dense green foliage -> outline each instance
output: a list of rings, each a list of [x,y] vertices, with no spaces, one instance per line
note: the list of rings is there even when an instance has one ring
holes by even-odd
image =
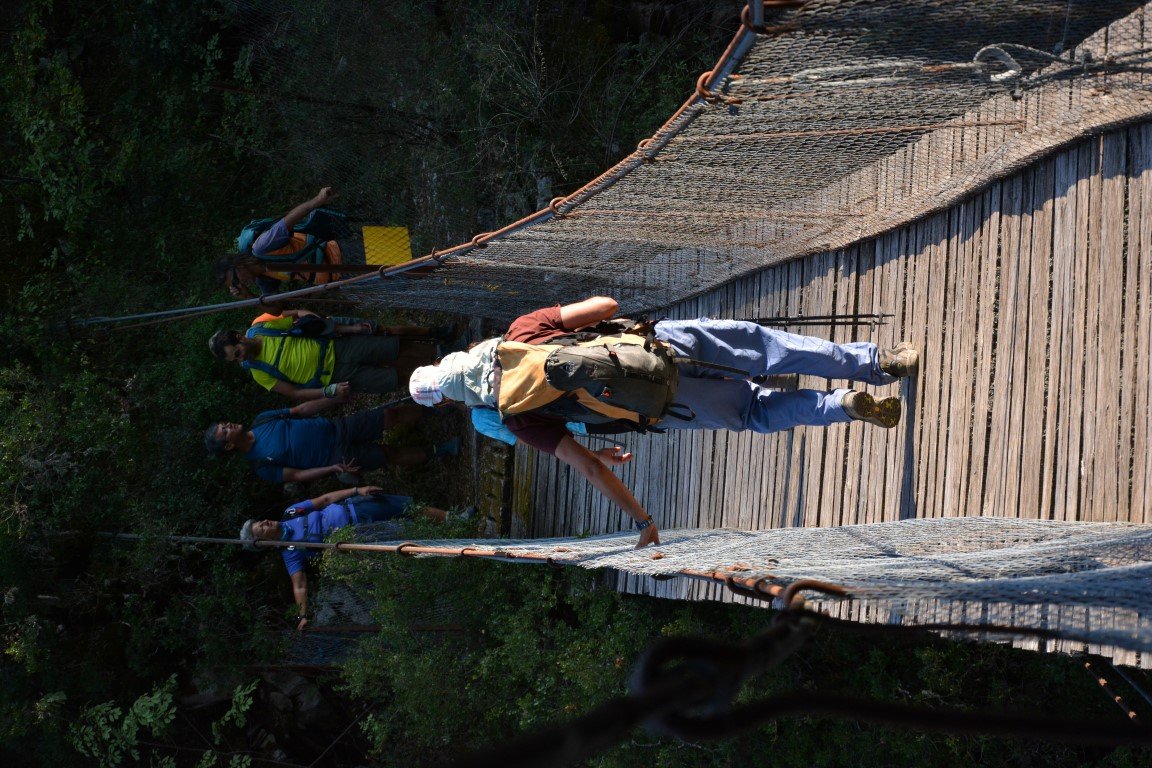
[[[774,615],[763,609],[727,605],[682,603],[625,596],[603,586],[599,576],[576,570],[458,561],[430,562],[393,558],[371,564],[346,558],[329,558],[328,577],[346,579],[374,595],[382,630],[344,670],[345,683],[353,694],[376,704],[364,724],[381,765],[429,764],[463,749],[476,750],[514,738],[518,733],[573,717],[626,692],[635,657],[657,636],[703,636],[734,643],[764,631]],[[970,645],[928,637],[871,639],[820,629],[793,658],[751,682],[740,698],[746,702],[788,692],[809,690],[941,710],[1000,712],[1115,723],[1121,714],[1073,661],[998,646]],[[1077,748],[1054,744],[993,738],[962,738],[903,732],[848,722],[809,718],[786,718],[741,737],[713,742],[682,743],[639,732],[592,764],[602,766],[892,765],[1135,766],[1148,759],[1147,753]]]
[[[0,576],[3,651],[0,666],[0,759],[6,765],[244,765],[257,758],[309,762],[340,737],[349,750],[326,753],[331,764],[352,764],[365,749],[384,764],[419,764],[578,712],[621,692],[632,660],[652,636],[682,632],[744,637],[765,624],[766,613],[742,608],[674,604],[622,597],[585,574],[453,562],[348,560],[328,563],[326,578],[351,580],[378,601],[382,630],[337,680],[318,680],[339,728],[273,720],[267,669],[282,660],[291,602],[282,569],[272,557],[164,542],[163,534],[229,535],[246,516],[282,507],[288,497],[255,481],[240,462],[206,459],[199,434],[211,418],[245,420],[276,401],[206,355],[203,341],[216,327],[247,322],[243,312],[113,332],[66,322],[219,300],[208,269],[248,217],[280,213],[324,184],[337,185],[352,211],[409,224],[420,248],[456,242],[536,208],[539,196],[569,191],[627,152],[678,104],[726,36],[709,28],[711,4],[687,2],[660,8],[614,0],[569,5],[495,0],[481,10],[457,0],[378,4],[387,23],[358,27],[348,2],[239,3],[228,0],[141,0],[99,7],[71,0],[18,0],[6,6],[0,62],[0,242],[7,256],[0,323],[8,354],[0,365]],[[936,641],[891,649],[824,638],[750,695],[808,685],[925,704],[1039,709],[1077,716],[1117,717],[1067,661]],[[771,759],[781,765],[923,763],[1139,764],[1126,753],[916,736],[803,721],[725,743],[687,746],[638,734],[603,765],[745,765]],[[298,32],[269,60],[267,32],[289,19]],[[111,543],[99,531],[141,533],[139,543]],[[397,477],[420,494],[443,478]]]

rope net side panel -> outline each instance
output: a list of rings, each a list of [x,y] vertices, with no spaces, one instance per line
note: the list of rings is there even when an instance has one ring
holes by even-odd
[[[809,2],[779,18],[791,31],[757,35],[733,73],[710,86],[714,98],[695,100],[628,158],[586,187],[555,204],[556,214],[457,252],[437,274],[392,285],[371,282],[349,290],[366,304],[441,307],[447,302],[480,315],[506,320],[533,308],[596,293],[615,295],[625,312],[662,307],[769,264],[847,245],[944,207],[1073,139],[1152,115],[1144,26],[1145,9],[1130,0],[923,0],[897,3],[856,0]]]
[[[793,528],[757,531],[676,529],[661,532],[662,545],[637,551],[633,532],[596,537],[537,540],[460,540],[421,541],[418,546],[443,549],[443,554],[466,555],[487,551],[489,557],[610,569],[643,576],[707,574],[720,580],[726,575],[784,586],[801,579],[814,579],[846,587],[852,602],[867,606],[873,621],[915,624],[955,621],[1058,631],[1075,640],[1103,647],[1152,652],[1152,593],[1146,588],[1152,575],[1152,525],[1072,522],[977,517],[925,519],[827,528]],[[359,541],[373,540],[370,528],[358,531]],[[817,595],[817,605],[831,606]]]

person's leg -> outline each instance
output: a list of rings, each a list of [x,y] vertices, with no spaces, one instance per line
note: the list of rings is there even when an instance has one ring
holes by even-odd
[[[348,503],[352,506],[360,523],[365,524],[387,521],[401,516],[408,505],[413,503],[412,497],[392,494],[374,493],[366,496],[354,496],[348,499]]]
[[[419,422],[425,416],[426,409],[411,402],[379,406],[332,419],[337,426],[341,437],[346,443],[374,442],[382,439],[385,430],[400,426],[410,426]]]
[[[337,372],[348,371],[364,366],[394,365],[400,350],[400,342],[396,337],[363,335],[352,335],[333,340],[335,360],[333,380],[336,381]]]
[[[382,439],[386,426],[386,413],[390,409],[386,406],[378,406],[343,416],[333,417],[332,421],[336,425],[342,442],[346,444],[351,444],[363,442],[374,442]]]
[[[757,386],[743,380],[704,378],[686,375],[682,364],[673,410],[677,414],[687,408],[693,418],[685,419],[672,414],[667,415],[655,425],[660,429],[720,429],[738,431],[745,429],[746,420]]]
[[[339,453],[333,457],[332,463],[345,463],[356,462],[362,471],[369,471],[391,465],[403,468],[411,468],[423,465],[435,456],[435,449],[405,446],[388,446],[373,442],[353,442],[344,445]]]
[[[430,413],[429,409],[411,402],[405,402],[392,405],[384,409],[383,421],[385,430],[400,426],[411,426],[418,423]]]
[[[843,389],[830,393],[812,390],[798,390],[787,392],[771,390],[743,380],[704,378],[681,375],[675,402],[690,409],[696,415],[691,420],[683,420],[669,414],[656,425],[659,429],[723,429],[733,431],[749,430],[761,433],[772,433],[803,425],[823,426],[852,420],[841,405],[843,398],[851,390]]]
[[[661,321],[655,325],[655,337],[669,343],[678,354],[691,359],[738,368],[750,376],[794,373],[859,381],[875,384],[888,384],[897,379],[880,369],[880,352],[874,344],[867,342],[838,344],[817,338],[788,333],[745,321],[700,319],[688,321]],[[733,375],[703,366],[691,366],[693,376],[716,378]]]
[[[843,399],[850,390],[840,389],[830,392],[800,389],[790,392],[782,392],[758,387],[746,420],[746,429],[765,434],[787,430],[800,426],[828,426],[832,424],[850,422],[852,418],[843,407]]]
[[[406,387],[408,376],[402,376],[397,367],[362,366],[354,369],[338,378],[335,370],[332,378],[332,382],[347,381],[354,393],[375,394],[382,394],[395,393]]]

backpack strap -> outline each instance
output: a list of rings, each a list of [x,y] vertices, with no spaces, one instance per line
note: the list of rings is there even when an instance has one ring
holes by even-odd
[[[245,331],[246,338],[254,338],[258,336],[264,336],[284,339],[286,337],[309,338],[318,342],[320,346],[318,357],[317,369],[309,380],[297,386],[309,388],[321,386],[327,349],[331,339],[325,336],[315,337],[307,337],[295,327],[287,329],[272,329],[260,324],[251,327]],[[251,360],[245,360],[240,363],[247,370],[256,370],[264,373],[280,381],[295,385],[279,368],[279,363],[285,347],[285,343],[282,339],[271,365],[263,361]]]
[[[693,421],[696,417],[695,413],[688,405],[681,403],[673,402],[669,407],[666,415],[683,421]],[[683,410],[677,413],[678,408]]]
[[[682,363],[694,365],[736,375],[741,378],[752,379],[752,374],[742,369],[715,363],[708,362],[686,357],[678,356],[672,356],[672,360],[677,363]]]
[[[328,241],[319,239],[312,235],[305,234],[306,240],[304,247],[295,252],[287,254],[252,255],[262,263],[282,265],[289,265],[293,263],[301,263],[320,264],[323,260],[322,252]]]

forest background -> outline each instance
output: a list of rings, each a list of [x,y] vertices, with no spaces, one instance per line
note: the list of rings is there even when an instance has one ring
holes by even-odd
[[[242,421],[278,402],[208,356],[204,341],[215,328],[249,321],[243,311],[123,331],[76,326],[75,319],[217,302],[210,268],[249,218],[279,214],[329,183],[342,191],[341,206],[375,223],[409,226],[417,255],[518,218],[597,175],[660,125],[722,49],[737,24],[738,2],[603,0],[555,4],[510,0],[410,0],[402,3],[206,0],[85,3],[74,0],[14,0],[0,24],[0,237],[5,256],[0,325],[7,353],[0,365],[0,760],[5,765],[423,765],[583,712],[625,690],[631,662],[652,637],[704,633],[736,640],[765,628],[769,612],[742,607],[680,604],[620,596],[589,574],[482,563],[344,560],[325,563],[323,578],[348,582],[376,605],[380,628],[339,671],[303,675],[283,663],[292,638],[290,593],[277,558],[212,547],[168,545],[164,534],[231,535],[243,519],[294,500],[252,478],[242,463],[207,459],[199,441],[204,425],[217,417]],[[1001,709],[1116,722],[1122,717],[1073,659],[926,638],[879,645],[849,637],[822,636],[744,696],[811,688],[937,708]],[[725,743],[680,743],[641,732],[593,764],[606,766],[885,765],[1148,765],[1148,753],[985,738],[964,740],[805,718],[773,725]],[[433,604],[454,631],[435,638],[410,627]],[[445,485],[443,474],[387,477],[417,495]],[[109,543],[99,531],[141,533],[138,544]]]

